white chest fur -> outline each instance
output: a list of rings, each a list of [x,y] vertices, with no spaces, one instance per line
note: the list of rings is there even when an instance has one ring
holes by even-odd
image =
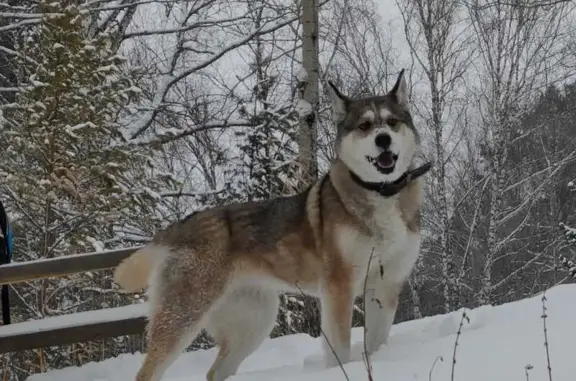
[[[381,198],[375,209],[374,218],[367,222],[372,233],[368,235],[359,229],[351,226],[342,226],[337,233],[338,245],[341,254],[348,263],[353,266],[355,274],[355,290],[358,295],[362,292],[364,281],[368,271],[368,264],[370,264],[370,271],[380,271],[381,267],[386,277],[392,282],[401,281],[408,275],[417,257],[419,249],[419,236],[409,231],[398,207],[393,202],[382,202]]]

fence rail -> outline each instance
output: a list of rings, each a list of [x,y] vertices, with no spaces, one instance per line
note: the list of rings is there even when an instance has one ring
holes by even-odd
[[[65,276],[71,274],[84,272],[101,270],[115,267],[124,259],[140,248],[138,247],[124,249],[72,255],[48,259],[42,259],[24,262],[16,262],[0,266],[0,284],[12,284],[31,280]]]
[[[133,334],[139,334],[145,331],[146,319],[146,304],[141,304],[70,314],[12,324],[5,326],[0,326],[0,353],[4,353],[74,343]],[[74,255],[49,259],[45,259],[9,264],[0,266],[0,284],[13,284],[33,280],[57,277],[78,273],[103,270],[115,267],[124,259],[140,248],[138,247],[124,249]]]

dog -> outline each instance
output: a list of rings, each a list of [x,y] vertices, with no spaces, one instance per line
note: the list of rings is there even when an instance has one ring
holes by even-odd
[[[359,295],[365,298],[366,349],[370,355],[387,342],[398,304],[400,292],[420,252],[420,209],[422,201],[421,176],[430,169],[430,162],[416,168],[415,159],[420,147],[420,139],[409,112],[407,84],[402,69],[393,88],[387,94],[354,99],[345,96],[332,82],[328,82],[336,134],[336,157],[327,173],[302,193],[260,202],[237,203],[197,212],[157,233],[151,242],[120,263],[114,272],[115,282],[127,292],[134,292],[147,287],[150,309],[148,328],[148,352],[136,377],[136,381],[158,381],[176,358],[204,328],[220,349],[207,375],[207,381],[221,381],[236,373],[242,361],[257,349],[273,328],[279,307],[279,292],[305,293],[319,298],[325,363],[330,367],[350,361],[351,349],[350,336],[354,301]]]

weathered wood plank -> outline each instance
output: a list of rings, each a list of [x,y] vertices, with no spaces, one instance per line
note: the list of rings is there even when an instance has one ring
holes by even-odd
[[[0,353],[4,353],[52,346],[69,344],[118,336],[143,333],[146,325],[146,304],[139,304],[127,306],[72,314],[13,324],[6,326],[0,326]]]
[[[42,332],[24,334],[4,339],[0,343],[0,353],[27,350],[52,346],[69,344],[125,335],[135,334],[139,334],[144,332],[146,321],[144,317],[124,319],[111,322],[97,323],[89,323],[83,326],[79,326],[60,328]]]
[[[133,247],[124,249],[82,254],[72,255],[48,259],[42,259],[25,262],[17,262],[0,266],[0,284],[10,284],[38,279],[63,276],[76,273],[106,269],[115,267],[124,259],[141,247]]]

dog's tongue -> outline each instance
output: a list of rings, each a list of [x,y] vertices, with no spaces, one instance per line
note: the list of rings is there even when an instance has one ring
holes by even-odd
[[[378,165],[383,168],[389,168],[395,165],[393,155],[391,152],[382,152],[377,158]]]

